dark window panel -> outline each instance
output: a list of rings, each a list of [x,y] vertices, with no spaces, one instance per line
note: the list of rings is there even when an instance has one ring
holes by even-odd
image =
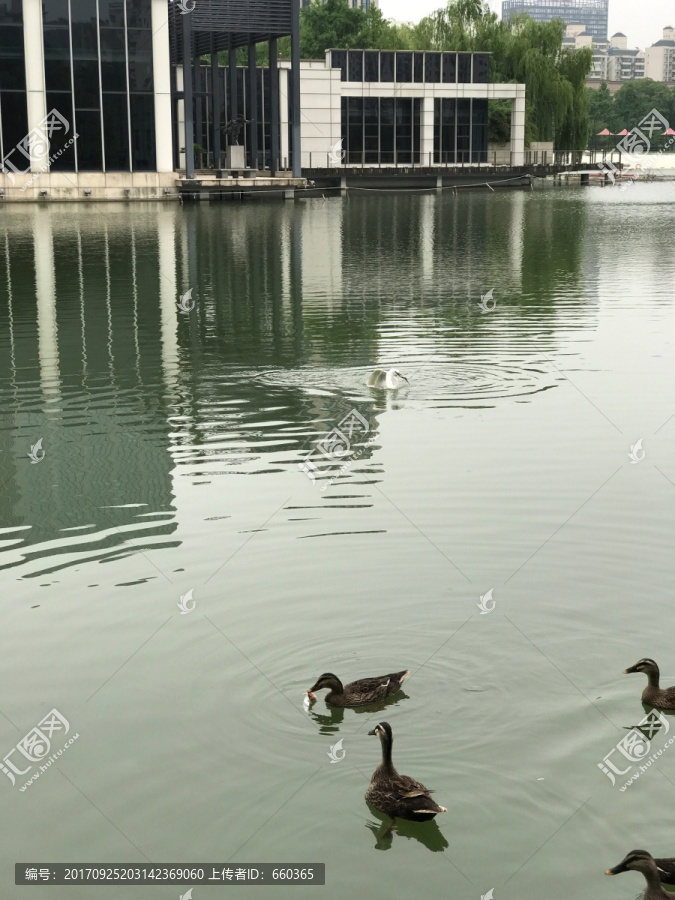
[[[394,82],[394,53],[390,51],[382,51],[380,55],[380,82]]]
[[[458,83],[469,83],[471,80],[471,54],[467,53],[460,53],[458,56]]]
[[[72,39],[73,57],[76,59],[97,59],[98,55],[98,45],[97,26],[92,23],[73,23],[72,30]]]
[[[379,162],[386,164],[391,164],[395,162],[395,102],[394,98],[380,98],[380,153]]]
[[[488,83],[489,79],[489,54],[474,54],[473,61],[473,81],[476,83]]]
[[[127,71],[124,29],[114,28],[100,28],[101,50],[101,69],[102,87],[104,91],[127,91]]]
[[[103,93],[103,115],[106,167],[106,171],[129,171],[129,163],[128,120],[127,97],[125,93],[118,94]]]
[[[67,0],[43,0],[42,4],[43,16],[43,27],[55,25],[59,25],[63,26],[68,24],[68,4]]]
[[[71,24],[82,23],[97,23],[96,6],[96,0],[70,0],[70,4]]]
[[[424,81],[424,52],[414,52],[414,83],[420,83]]]
[[[439,163],[441,160],[441,135],[442,131],[441,126],[441,98],[434,98],[434,138],[433,142],[434,146],[434,162]]]
[[[151,4],[150,0],[126,0],[127,24],[128,28],[140,28],[151,29]]]
[[[135,61],[137,62],[130,61],[129,66],[129,87],[130,91],[139,92],[152,92],[153,88],[153,74],[151,61],[145,62]]]
[[[153,171],[156,165],[155,159],[154,96],[150,94],[130,94],[131,110],[132,149],[133,156],[132,163],[134,171]]]
[[[98,60],[73,60],[73,75],[75,102],[76,109],[99,109],[100,105],[99,86],[99,77]]]
[[[0,28],[0,58],[13,57],[17,58],[23,57],[24,51],[23,25],[13,25],[3,24]]]
[[[347,55],[346,51],[333,50],[332,53],[331,64],[333,68],[340,68],[341,72],[341,82],[346,80]]]
[[[130,83],[130,92],[153,91],[152,62],[152,32],[148,30],[130,28],[127,33]],[[200,90],[196,84],[195,89]]]
[[[425,81],[428,83],[439,83],[441,80],[441,54],[436,52],[432,53],[427,52],[425,58]]]
[[[70,91],[72,88],[71,73],[71,69],[69,60],[53,60],[45,59],[45,81],[47,91]]]
[[[471,152],[472,162],[487,162],[487,142],[488,120],[488,101],[484,99],[472,99],[472,147]]]
[[[19,58],[0,58],[0,86],[3,91],[25,91],[26,87],[25,80],[25,67],[24,60]]]
[[[72,139],[77,130],[74,120],[71,91],[53,92],[47,92],[47,110],[55,109],[68,121],[69,125],[68,133],[53,141],[50,145],[50,171],[75,171],[75,152],[73,143],[66,147],[67,142]],[[62,151],[59,157],[58,150]]]
[[[444,83],[455,83],[457,79],[456,77],[457,73],[456,71],[457,65],[457,54],[453,53],[443,53],[442,79]]]
[[[348,51],[348,68],[347,81],[363,81],[363,51]]]
[[[15,24],[22,25],[23,17],[22,0],[5,0],[0,5],[0,26]]]
[[[412,64],[413,54],[409,52],[396,52],[396,82],[411,83],[413,79],[412,74]]]
[[[364,56],[364,81],[369,82],[375,82],[379,81],[379,53],[376,51],[365,51]]]
[[[471,118],[471,99],[459,99],[457,102],[457,123],[456,127],[457,143],[457,162],[462,163],[466,163],[470,162],[469,154],[470,146]]]
[[[103,166],[101,144],[101,121],[99,111],[84,111],[76,110],[76,126],[78,135],[77,144],[78,171],[101,171]]]
[[[3,91],[0,95],[0,109],[2,116],[2,132],[4,156],[9,157],[9,161],[17,169],[22,172],[27,170],[30,165],[29,159],[18,151],[13,148],[27,135],[28,129],[26,92],[20,91]],[[8,170],[11,171],[11,167],[7,165]]]
[[[101,26],[124,27],[125,20],[124,13],[124,0],[99,0],[99,21]]]
[[[50,26],[44,28],[44,42],[45,58],[55,60],[70,60],[70,45],[69,30],[67,26]]]
[[[126,91],[127,87],[127,71],[125,62],[115,62],[101,61],[101,67],[102,87],[104,91]]]

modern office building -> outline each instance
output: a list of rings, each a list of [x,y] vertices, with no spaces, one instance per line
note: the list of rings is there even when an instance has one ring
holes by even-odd
[[[473,165],[487,162],[488,103],[493,99],[511,100],[511,163],[524,163],[525,85],[490,83],[488,53],[328,50],[323,60],[299,60],[297,0],[210,0],[210,4],[181,0],[184,10],[168,0],[11,0],[0,6],[4,50],[0,50],[0,197],[6,199],[176,197],[178,177],[192,178],[196,170],[227,168],[226,145],[237,143],[242,164],[231,168],[300,174],[303,169],[351,165]],[[292,37],[291,60],[277,61],[276,38],[290,32]],[[269,40],[269,67],[256,66],[255,45]],[[249,65],[236,66],[236,49],[249,47]]]
[[[502,0],[502,17],[507,20],[518,14],[525,13],[535,20],[546,22],[559,18],[563,20],[566,25],[577,23],[583,24],[594,40],[606,40],[608,30],[608,8],[609,0]]]
[[[379,0],[348,0],[349,6],[355,8],[361,8],[366,11],[372,7],[379,8]],[[316,0],[300,0],[301,7],[309,6],[311,2],[316,2]]]

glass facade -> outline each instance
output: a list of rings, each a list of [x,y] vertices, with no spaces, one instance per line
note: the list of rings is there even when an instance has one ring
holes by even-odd
[[[389,164],[404,165],[420,162],[420,126],[421,100],[417,98],[376,98],[342,97],[342,147],[345,152],[344,162],[348,165]]]
[[[29,157],[17,148],[28,131],[26,88],[24,62],[24,37],[22,0],[3,0],[0,5],[0,159],[7,171],[26,171],[30,165]]]
[[[489,53],[414,52],[408,51],[331,50],[331,67],[341,69],[341,81],[404,83],[489,83]]]
[[[488,102],[486,99],[454,98],[435,98],[434,103],[434,162],[438,164],[469,163],[487,163]]]
[[[78,139],[50,165],[53,171],[151,171],[155,169],[155,144],[151,13],[150,0],[43,0],[45,71],[48,110],[55,109],[71,124]]]
[[[596,41],[606,41],[608,34],[608,6],[609,0],[502,0],[502,18],[507,20],[517,14],[526,13],[533,19],[537,21],[547,22],[558,17],[567,24],[583,24]]]
[[[195,125],[194,140],[202,149],[202,161],[205,166],[214,165],[212,132],[214,119],[213,106],[212,73],[210,65],[201,65],[195,83]],[[257,142],[258,148],[258,167],[269,168],[271,161],[271,87],[270,72],[269,68],[257,67],[257,100],[258,122]],[[229,71],[227,66],[219,66],[218,70],[220,103],[221,143],[221,153],[224,158],[227,141],[223,130],[232,117],[232,98],[229,81]],[[251,118],[249,98],[248,69],[244,67],[237,67],[236,105],[238,114],[243,114],[246,119]],[[249,123],[242,132],[238,142],[246,148],[248,164],[253,167],[253,162],[250,158],[251,130],[253,126]],[[224,163],[224,159],[217,167]]]

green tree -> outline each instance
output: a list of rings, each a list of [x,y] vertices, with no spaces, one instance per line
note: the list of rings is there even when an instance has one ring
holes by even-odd
[[[664,83],[645,78],[625,83],[614,96],[613,117],[614,127],[610,129],[615,132],[625,128],[629,131],[638,126],[641,121],[654,109],[666,118],[672,127],[675,120],[675,92]],[[655,131],[651,138],[651,145],[658,149],[663,146],[666,141],[659,132]]]
[[[406,31],[385,19],[379,9],[371,7],[367,13],[359,7],[349,7],[347,0],[324,0],[324,2],[314,2],[302,9],[300,20],[300,50],[302,58],[313,59],[320,59],[324,57],[326,49],[334,48],[347,49],[355,48],[402,49],[406,47],[405,35]]]

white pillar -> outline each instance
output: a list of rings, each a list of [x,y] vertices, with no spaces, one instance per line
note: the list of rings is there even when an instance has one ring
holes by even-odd
[[[44,66],[44,50],[42,20],[42,0],[23,0],[23,20],[28,128],[29,135],[37,128],[42,132],[41,125],[47,114]],[[32,172],[42,171],[44,166],[48,165],[49,155],[49,146],[38,140],[37,134],[32,141],[30,166]],[[37,154],[35,156],[32,151],[34,145]],[[17,152],[11,159],[16,160]],[[6,155],[9,148],[5,148]]]
[[[168,12],[167,0],[151,0],[151,12],[154,98],[156,160],[156,172],[173,172],[173,151],[172,144],[170,66]]]
[[[186,162],[184,149],[185,147],[185,105],[183,100],[179,100],[177,104],[177,127],[179,146],[179,169],[185,169]],[[183,67],[180,65],[176,67],[176,88],[178,92],[183,92]]]
[[[516,88],[517,93],[511,104],[511,166],[523,166],[525,162],[525,85],[518,85]]]
[[[289,129],[288,112],[288,80],[289,72],[287,68],[279,68],[279,99],[280,121],[280,167],[288,169],[289,151],[289,144],[288,133]]]
[[[420,164],[426,166],[433,164],[434,137],[434,100],[433,96],[424,96],[422,99],[421,120],[420,125],[421,132],[420,139]]]
[[[157,231],[158,243],[159,296],[161,323],[161,339],[162,347],[161,354],[164,379],[166,400],[170,404],[176,401],[179,370],[178,322],[179,315],[177,303],[179,299],[176,280],[176,211],[173,204],[162,206],[158,211]]]
[[[40,209],[35,217],[34,234],[34,250],[37,307],[38,349],[42,392],[45,402],[58,402],[60,398],[60,385],[56,307],[53,237],[49,209]]]

